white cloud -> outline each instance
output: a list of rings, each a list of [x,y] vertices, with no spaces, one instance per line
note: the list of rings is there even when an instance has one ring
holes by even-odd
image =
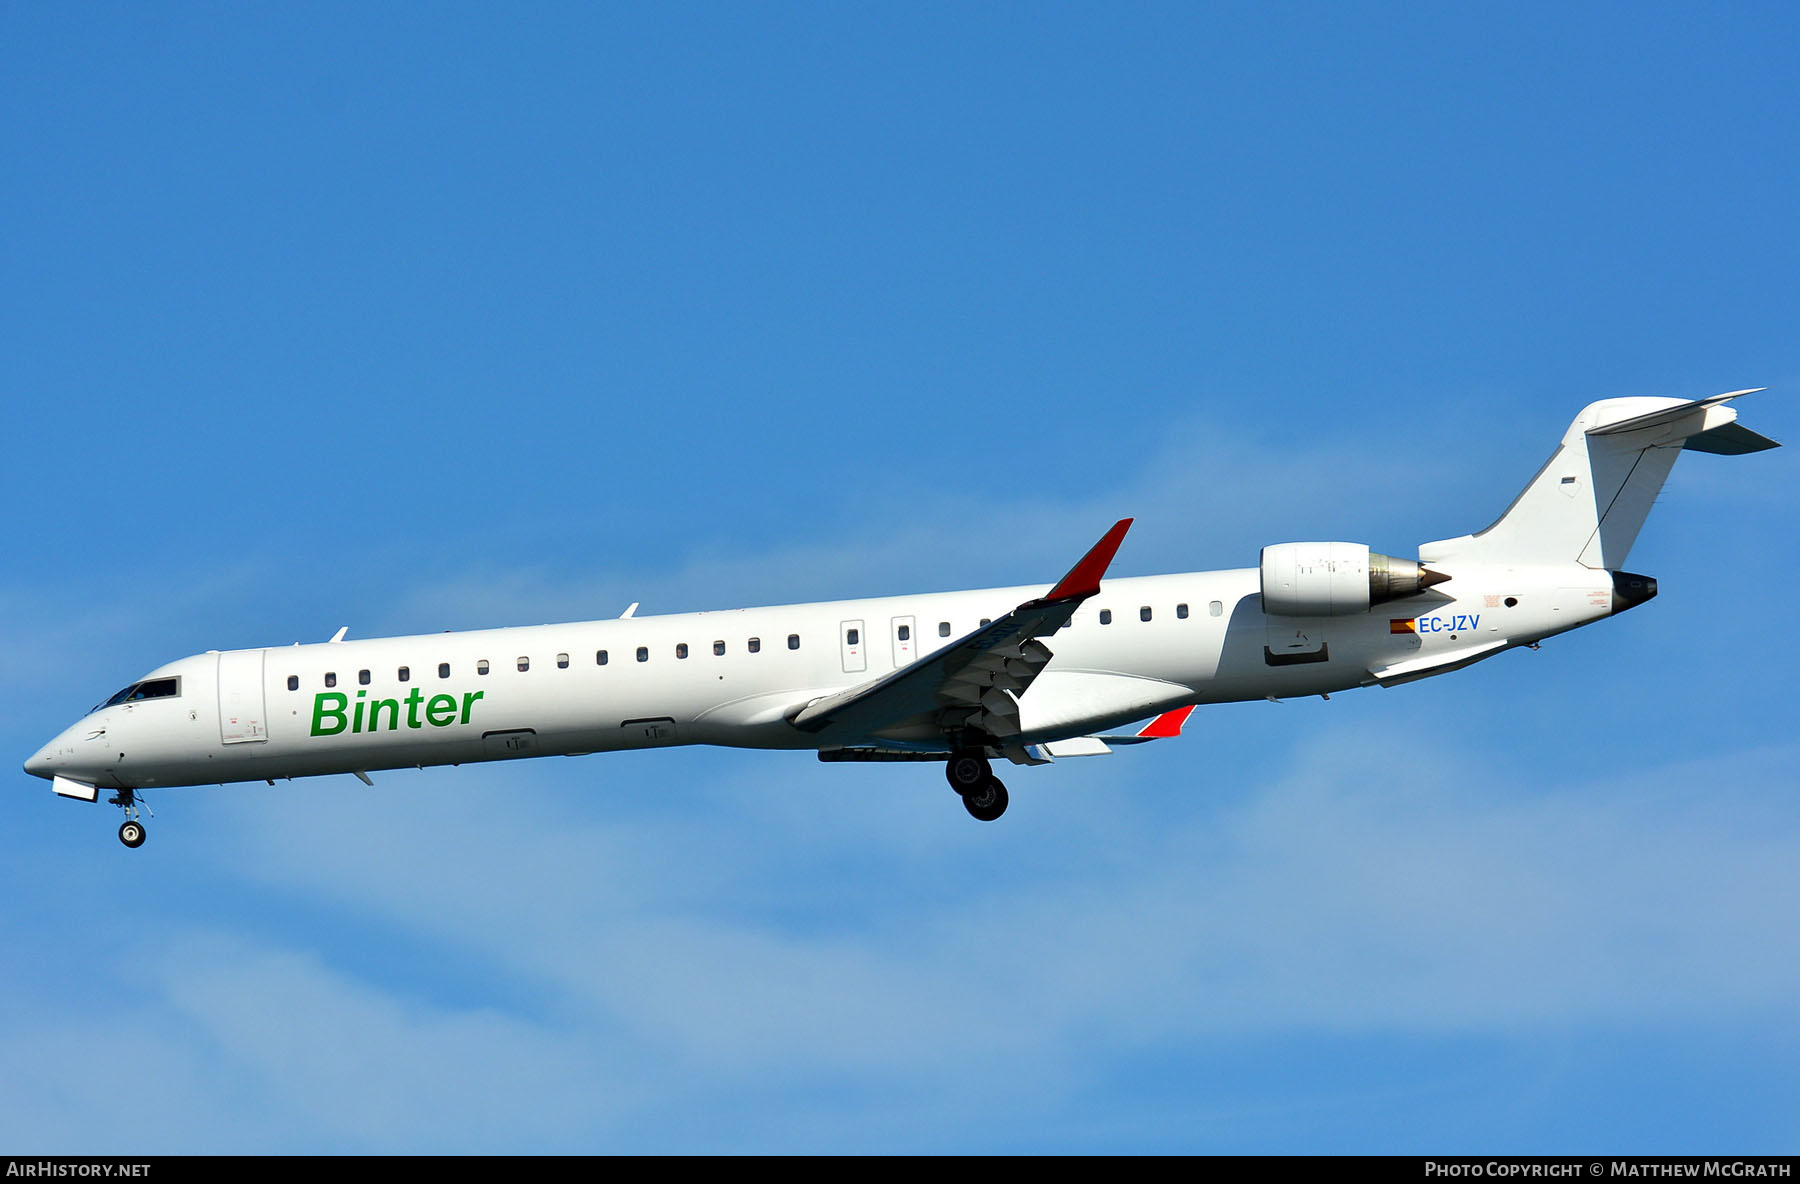
[[[749,1105],[763,1091],[838,1081],[915,1100],[969,1097],[1037,1082],[1046,1108],[1132,1050],[1297,1033],[1496,1035],[1564,1025],[1665,1025],[1779,1017],[1800,986],[1800,958],[1783,938],[1800,919],[1800,835],[1782,806],[1789,747],[1601,779],[1552,779],[1524,764],[1485,768],[1477,752],[1440,751],[1431,777],[1372,775],[1363,756],[1401,743],[1394,734],[1320,736],[1287,770],[1220,808],[1145,781],[1181,767],[1178,757],[1141,765],[1128,777],[1158,802],[1097,827],[1111,773],[1072,793],[1015,794],[1017,817],[987,829],[961,818],[941,785],[906,794],[844,789],[841,770],[816,768],[769,783],[766,767],[710,789],[660,784],[656,793],[693,796],[687,807],[558,825],[578,778],[556,777],[560,790],[507,794],[515,769],[416,818],[409,787],[324,801],[301,823],[232,810],[248,841],[236,872],[329,908],[373,917],[546,1000],[456,1013],[357,997],[373,987],[293,958],[265,958],[172,994],[181,1010],[217,1029],[232,1055],[272,1066],[290,1062],[322,1128],[372,1139],[362,1117],[336,1114],[335,1073],[382,1078],[376,1059],[414,1059],[451,1080],[529,1075],[538,1056],[550,1080],[576,1073],[570,1060],[609,1059],[606,1081],[651,1113],[685,1105]],[[277,1003],[294,1030],[278,1037],[256,1032],[256,999]],[[949,840],[930,845],[882,829],[903,816]],[[404,1131],[420,1114],[409,1102],[383,1120]],[[440,1042],[471,1050],[459,1066],[434,1057]],[[603,816],[611,791],[590,789]]]
[[[820,1121],[915,1147],[919,1129],[968,1133],[986,1099],[1016,1098],[1014,1113],[1052,1114],[1142,1050],[1309,1035],[1495,1036],[1573,1025],[1662,1027],[1761,1019],[1792,1037],[1784,1007],[1800,987],[1800,959],[1783,938],[1800,919],[1800,838],[1784,807],[1791,746],[1586,778],[1546,750],[1505,757],[1439,740],[1427,764],[1412,757],[1405,698],[1382,724],[1324,732],[1266,766],[1254,745],[1193,742],[1015,774],[1015,811],[995,828],[968,821],[932,767],[822,767],[802,754],[677,751],[378,776],[373,792],[346,779],[207,793],[158,833],[251,910],[297,908],[321,923],[235,918],[211,936],[152,937],[136,973],[143,1021],[121,1037],[108,1016],[72,1016],[52,1006],[2,1047],[9,1063],[45,1064],[42,1087],[14,1084],[7,1130],[39,1129],[71,1146],[93,1127],[69,1116],[83,1098],[118,1081],[151,1100],[116,1130],[183,1148],[703,1147],[824,1145]],[[419,592],[394,615],[468,626],[594,616],[640,598],[649,610],[1051,578],[1119,511],[1141,515],[1134,571],[1243,562],[1292,522],[1374,523],[1354,538],[1410,537],[1414,487],[1463,479],[1442,469],[1345,467],[1346,447],[1259,447],[1207,434],[1197,422],[1174,433],[1123,493],[1014,503],[973,522],[954,497],[893,513],[899,531],[819,539],[761,557],[702,540],[674,572],[593,577],[594,589],[545,567],[466,575]],[[405,959],[329,932],[332,919],[412,951]],[[69,626],[91,639],[120,633],[123,619]],[[676,1116],[692,1111],[726,1124],[688,1131]],[[1508,495],[1527,472],[1481,476]]]
[[[1,1128],[84,1151],[97,1144],[79,1106],[106,1089],[145,1096],[100,1143],[192,1149],[915,1146],[977,1139],[983,1099],[1008,1098],[1011,1120],[1053,1117],[1139,1055],[1202,1055],[1212,1046],[1312,1038],[1500,1039],[1568,1029],[1667,1031],[1740,1023],[1790,1041],[1800,959],[1786,938],[1800,921],[1800,831],[1788,810],[1792,744],[1595,778],[1535,755],[1439,741],[1427,768],[1406,758],[1413,722],[1384,710],[1317,734],[1275,768],[1259,770],[1231,744],[1190,742],[1014,774],[1015,810],[991,828],[966,819],[931,767],[824,767],[799,755],[700,751],[631,754],[380,776],[373,791],[345,779],[190,794],[158,821],[157,855],[189,867],[221,916],[201,929],[148,930],[119,962],[122,1014],[71,1011],[47,997],[21,1009],[0,1053],[37,1071],[0,1090]]]
[[[208,937],[179,940],[166,950],[154,972],[164,1000],[175,1016],[203,1035],[199,1043],[230,1079],[253,1087],[265,1112],[279,1113],[327,1144],[382,1148],[429,1143],[445,1149],[472,1148],[566,1132],[597,1114],[617,1112],[623,1095],[618,1082],[588,1068],[594,1049],[576,1046],[557,1030],[486,1009],[431,1006],[328,968],[314,955]]]
[[[1021,478],[1014,497],[974,502],[956,491],[866,495],[857,500],[823,503],[819,519],[788,534],[807,540],[757,552],[698,530],[669,545],[674,564],[663,570],[625,571],[571,555],[551,564],[473,565],[450,578],[426,584],[403,599],[393,613],[393,628],[469,628],[607,617],[638,600],[644,614],[1053,581],[1119,516],[1139,519],[1116,570],[1130,574],[1256,565],[1260,546],[1287,537],[1354,537],[1402,554],[1422,540],[1484,526],[1531,474],[1529,470],[1475,474],[1475,517],[1446,518],[1442,527],[1420,512],[1466,476],[1470,448],[1463,442],[1431,446],[1429,433],[1413,432],[1402,465],[1385,439],[1298,433],[1273,442],[1240,427],[1196,418],[1162,426],[1135,467],[1111,466],[1124,482],[1100,494],[1070,495],[1055,472],[1035,468],[1029,455],[1017,461]],[[1552,426],[1542,428],[1546,455],[1553,441]],[[1372,449],[1383,454],[1384,464],[1368,464]],[[1421,489],[1439,491],[1422,502]]]

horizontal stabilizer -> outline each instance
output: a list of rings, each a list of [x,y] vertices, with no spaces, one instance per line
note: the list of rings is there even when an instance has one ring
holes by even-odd
[[[1605,436],[1641,430],[1673,422],[1695,411],[1719,405],[1747,394],[1758,393],[1768,388],[1749,388],[1703,399],[1684,402],[1637,416],[1609,423],[1604,426],[1588,429],[1588,436]]]
[[[1734,422],[1722,425],[1697,434],[1687,439],[1684,449],[1722,455],[1742,455],[1780,447],[1778,442]]]

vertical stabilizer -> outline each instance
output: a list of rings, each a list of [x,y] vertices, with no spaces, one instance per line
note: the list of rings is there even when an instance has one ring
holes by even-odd
[[[1588,405],[1573,422],[1550,459],[1496,522],[1477,534],[1425,544],[1419,549],[1422,562],[1433,563],[1461,560],[1515,566],[1577,562],[1595,569],[1620,570],[1680,451],[1686,448],[1735,454],[1778,446],[1774,442],[1736,424],[1737,414],[1726,402],[1751,391],[1745,390],[1701,400],[1643,397],[1608,399]]]

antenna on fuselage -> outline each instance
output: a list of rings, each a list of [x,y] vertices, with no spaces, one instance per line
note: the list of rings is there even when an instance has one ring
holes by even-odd
[[[328,643],[337,643],[342,642],[347,634],[348,625],[342,627],[330,638]]]
[[[639,602],[632,602],[626,610],[621,614],[619,619],[629,619],[633,617],[639,607]]]

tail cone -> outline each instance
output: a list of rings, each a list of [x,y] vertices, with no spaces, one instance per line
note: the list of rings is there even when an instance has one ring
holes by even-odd
[[[1658,593],[1657,581],[1651,577],[1615,570],[1611,573],[1613,586],[1612,613],[1618,613],[1653,599]]]

